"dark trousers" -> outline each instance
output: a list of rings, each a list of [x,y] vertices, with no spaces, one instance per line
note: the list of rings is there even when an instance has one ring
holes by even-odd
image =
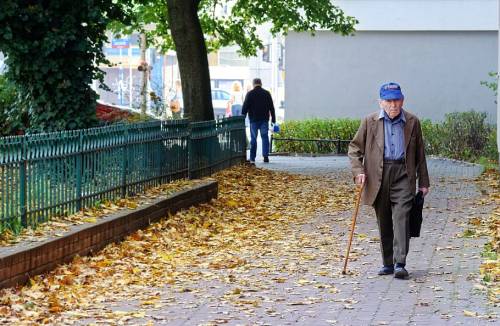
[[[410,189],[407,172],[404,164],[386,163],[384,161],[382,184],[377,197],[373,205],[376,213],[379,230],[382,256],[384,265],[390,265],[394,263],[406,264],[406,259],[409,249],[409,214],[412,207],[414,192]]]

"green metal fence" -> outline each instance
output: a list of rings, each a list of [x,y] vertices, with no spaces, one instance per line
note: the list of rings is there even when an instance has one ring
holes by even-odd
[[[91,207],[98,201],[107,199],[113,200],[142,192],[147,188],[181,178],[198,178],[244,161],[246,144],[244,120],[241,116],[221,120],[188,124],[186,120],[168,121],[158,121],[63,132],[0,138],[0,231],[7,227],[13,229],[36,225],[53,217],[71,214],[85,207]]]
[[[216,121],[209,121],[193,123],[191,124],[189,168],[191,178],[197,178],[209,175],[215,172],[240,162],[245,159],[245,154],[246,138],[244,121],[244,117],[235,117]]]

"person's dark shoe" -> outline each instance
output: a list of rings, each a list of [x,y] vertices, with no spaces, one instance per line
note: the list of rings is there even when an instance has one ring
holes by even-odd
[[[387,265],[389,266],[384,266],[378,271],[378,275],[389,275],[394,273],[394,265]]]
[[[405,265],[401,264],[396,264],[394,271],[394,277],[400,279],[404,279],[408,277],[409,275],[408,271],[405,269]]]
[[[264,163],[269,163],[269,157],[264,157]]]
[[[255,165],[255,161],[250,160],[249,159],[248,164],[256,166]]]

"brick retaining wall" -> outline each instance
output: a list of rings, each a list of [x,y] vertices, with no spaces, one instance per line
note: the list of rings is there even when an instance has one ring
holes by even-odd
[[[48,240],[30,248],[15,247],[12,251],[0,254],[0,289],[26,283],[32,277],[52,270],[61,264],[70,262],[76,255],[83,256],[95,253],[111,243],[121,241],[128,235],[139,229],[145,228],[150,224],[159,220],[182,209],[205,202],[217,197],[218,185],[216,181],[208,181],[187,190],[181,191],[134,210],[127,210],[106,217],[94,224],[78,226],[78,227],[62,237]]]

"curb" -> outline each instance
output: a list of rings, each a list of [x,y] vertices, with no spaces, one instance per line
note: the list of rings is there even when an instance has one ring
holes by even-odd
[[[11,252],[0,254],[0,289],[24,284],[33,276],[53,270],[59,265],[70,262],[77,255],[82,256],[91,255],[104,248],[108,244],[121,241],[128,235],[180,210],[199,204],[208,202],[212,199],[217,198],[218,186],[217,181],[207,181],[186,190],[181,191],[160,199],[134,210],[125,210],[105,217],[95,223],[78,226],[63,237],[50,239],[28,248],[16,248]]]

